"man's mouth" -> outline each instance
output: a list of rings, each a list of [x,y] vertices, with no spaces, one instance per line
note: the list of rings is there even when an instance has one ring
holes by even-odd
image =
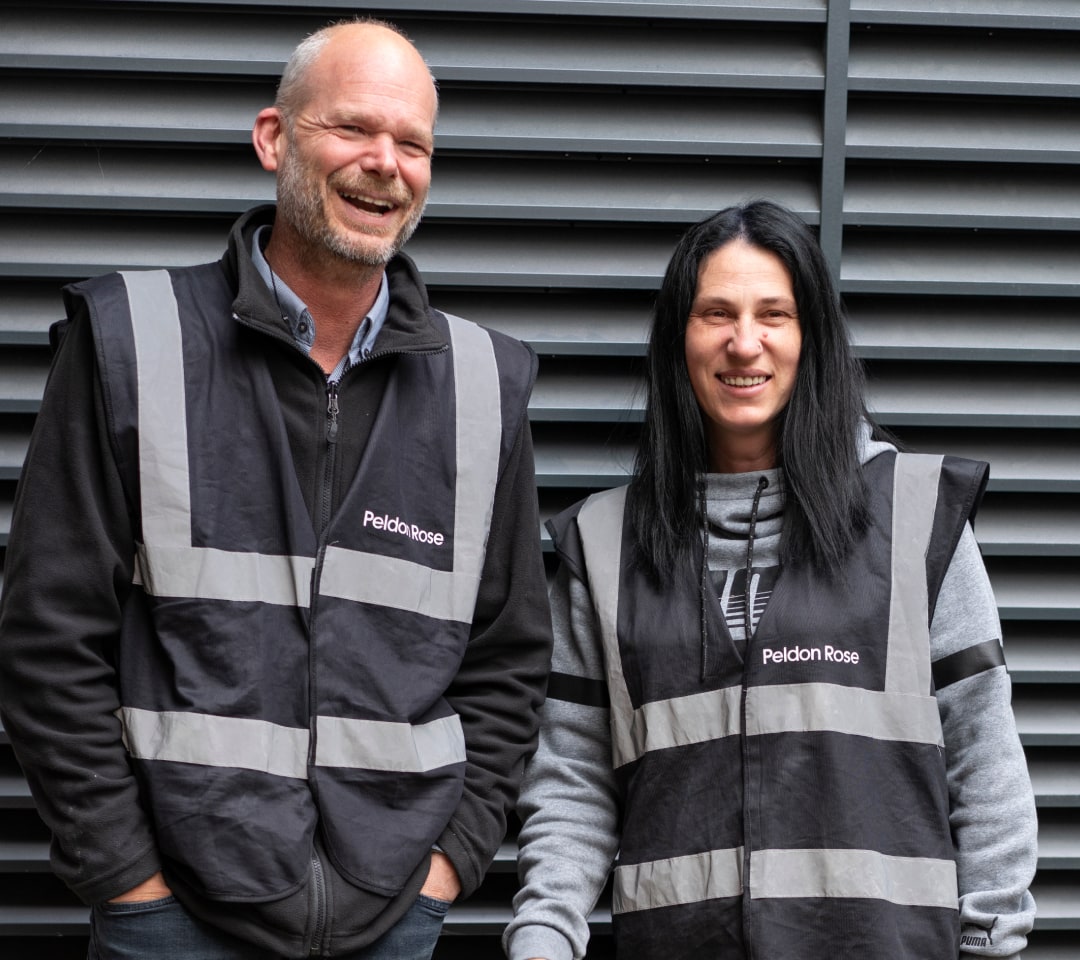
[[[351,205],[367,213],[379,216],[384,216],[397,208],[397,204],[392,201],[380,198],[362,195],[339,192],[340,196]]]
[[[757,386],[765,382],[770,378],[764,375],[756,376],[723,376],[720,378],[725,385],[739,387]]]

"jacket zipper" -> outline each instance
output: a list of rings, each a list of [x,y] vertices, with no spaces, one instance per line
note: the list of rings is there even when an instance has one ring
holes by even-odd
[[[317,852],[313,849],[311,857],[312,879],[311,912],[313,916],[313,925],[311,945],[309,952],[309,956],[320,956],[326,923],[326,907],[327,901],[325,887],[325,879],[322,862]]]
[[[317,752],[317,660],[315,646],[318,586],[324,559],[323,538],[328,527],[332,512],[334,467],[336,462],[337,439],[339,424],[339,382],[334,381],[327,384],[327,402],[325,431],[326,453],[320,497],[320,519],[318,533],[320,544],[312,577],[309,628],[309,696],[311,705],[309,723],[309,766],[314,768]],[[326,925],[326,901],[325,876],[322,861],[314,847],[311,854],[312,883],[311,894],[312,934],[309,956],[321,955]],[[311,786],[317,802],[317,789],[310,780]]]
[[[321,496],[320,520],[318,533],[321,540],[329,524],[332,513],[334,467],[336,463],[337,439],[339,424],[339,381],[332,381],[327,387],[326,455]]]

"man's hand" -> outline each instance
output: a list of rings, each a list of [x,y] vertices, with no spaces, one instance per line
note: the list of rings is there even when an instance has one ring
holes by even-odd
[[[431,863],[428,875],[420,893],[435,899],[452,902],[458,897],[461,891],[461,884],[455,869],[447,856],[439,851],[433,851],[431,857]]]
[[[165,882],[162,873],[159,871],[143,882],[121,895],[108,901],[113,903],[143,902],[160,899],[170,896],[172,892]]]

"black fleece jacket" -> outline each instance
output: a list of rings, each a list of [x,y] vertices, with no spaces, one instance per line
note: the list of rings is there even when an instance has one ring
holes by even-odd
[[[183,888],[160,860],[120,736],[115,661],[120,622],[130,597],[139,508],[124,488],[111,450],[89,319],[71,303],[68,318],[53,329],[57,351],[17,492],[0,607],[0,712],[43,818],[53,832],[52,861],[55,872],[88,904],[123,894],[160,868],[189,909],[218,926],[286,955],[303,954],[309,933],[306,890],[271,905],[214,904]],[[458,871],[465,896],[476,890],[505,832],[506,811],[514,801],[524,756],[532,750],[550,656],[551,632],[542,562],[530,430],[523,417],[514,446],[501,465],[484,568],[467,652],[447,698],[461,718],[468,756],[464,796],[438,842]],[[236,293],[232,319],[250,331],[250,349],[266,355],[286,423],[296,473],[317,533],[325,521],[317,500],[325,467],[326,381],[320,367],[299,350],[249,256],[252,232],[273,218],[273,207],[253,209],[236,223],[220,267]],[[360,461],[389,375],[400,353],[446,350],[448,346],[430,320],[426,291],[410,259],[399,255],[388,266],[390,312],[370,358],[348,371],[339,385],[340,418],[331,508],[335,509]],[[331,878],[334,911],[327,947],[335,953],[359,948],[385,931],[407,909],[427,874],[426,857],[403,892],[389,901]]]

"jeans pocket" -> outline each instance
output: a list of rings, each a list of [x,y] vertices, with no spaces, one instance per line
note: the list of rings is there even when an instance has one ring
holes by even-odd
[[[451,906],[452,902],[432,897],[424,894],[419,894],[416,901],[418,905],[441,917],[445,917]]]
[[[98,909],[107,914],[118,915],[127,915],[139,913],[148,913],[162,910],[169,907],[177,902],[175,896],[171,894],[161,898],[142,901],[106,902],[96,905],[95,909]]]

